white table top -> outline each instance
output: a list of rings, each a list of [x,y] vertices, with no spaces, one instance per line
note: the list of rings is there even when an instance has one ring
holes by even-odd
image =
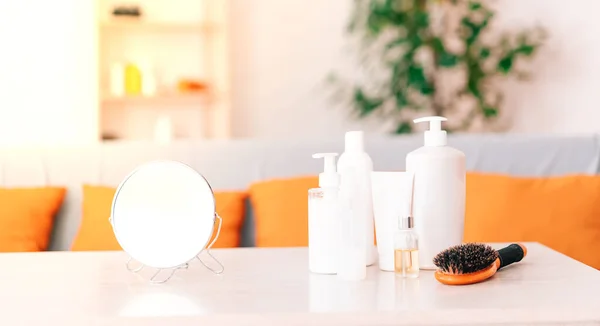
[[[503,269],[487,282],[466,286],[445,286],[434,280],[432,272],[422,272],[418,280],[403,280],[388,272],[381,272],[376,266],[368,268],[368,279],[360,282],[341,281],[335,276],[310,274],[307,270],[307,248],[255,249],[248,248],[213,250],[214,255],[222,261],[226,269],[222,275],[214,275],[197,261],[192,262],[189,269],[178,271],[168,283],[151,285],[148,281],[153,271],[149,269],[136,274],[126,271],[127,255],[122,252],[60,252],[0,254],[0,325],[71,325],[307,325],[359,325],[366,325],[500,323],[600,322],[600,272],[537,244],[528,244],[529,254],[522,262]]]

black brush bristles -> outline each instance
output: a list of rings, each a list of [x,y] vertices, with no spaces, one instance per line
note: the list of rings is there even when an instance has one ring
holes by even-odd
[[[451,247],[441,252],[434,257],[433,262],[443,273],[450,274],[468,274],[480,271],[492,265],[498,257],[498,252],[488,245],[476,243],[468,243]]]

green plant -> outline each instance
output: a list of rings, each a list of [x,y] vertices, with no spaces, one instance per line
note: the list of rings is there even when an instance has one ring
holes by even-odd
[[[499,114],[502,102],[502,94],[497,82],[498,77],[515,76],[523,80],[527,75],[518,64],[520,59],[533,56],[545,39],[544,29],[537,27],[512,32],[496,32],[492,25],[495,14],[486,0],[355,0],[349,32],[359,40],[362,67],[366,70],[366,79],[353,86],[350,98],[354,112],[360,117],[378,115],[387,121],[392,120],[394,133],[412,133],[412,118],[416,115],[432,114],[437,115],[457,115],[452,120],[460,122],[449,127],[450,131],[467,130],[477,118],[485,122],[492,122]]]

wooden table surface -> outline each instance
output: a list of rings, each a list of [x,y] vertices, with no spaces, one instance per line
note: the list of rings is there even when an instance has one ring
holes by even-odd
[[[521,262],[502,270],[487,282],[468,286],[445,286],[434,280],[432,272],[421,272],[420,279],[404,280],[389,272],[382,272],[375,266],[369,267],[367,280],[359,282],[340,281],[336,276],[311,274],[307,270],[307,248],[252,249],[248,248],[213,250],[214,255],[225,264],[225,272],[220,275],[213,274],[196,261],[191,262],[189,269],[178,271],[168,283],[152,284],[147,282],[153,271],[148,269],[136,274],[126,270],[127,255],[122,252],[57,252],[0,254],[0,325],[211,325],[371,325],[521,323],[600,324],[600,272],[538,244],[530,243],[528,256]]]

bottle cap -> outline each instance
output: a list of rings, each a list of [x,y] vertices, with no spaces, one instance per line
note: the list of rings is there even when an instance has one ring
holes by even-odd
[[[319,174],[319,187],[324,188],[339,187],[340,179],[340,174],[336,170],[336,163],[335,159],[338,154],[336,153],[318,153],[313,155],[313,158],[324,158],[324,172]]]
[[[412,216],[408,216],[406,217],[401,217],[399,218],[398,227],[400,229],[412,229],[414,226],[414,220]]]
[[[345,133],[345,151],[348,152],[363,152],[364,150],[364,135],[363,131],[350,131]]]
[[[446,117],[434,116],[424,117],[413,120],[414,123],[429,122],[429,130],[425,132],[425,146],[445,146],[447,143],[447,132],[441,128],[442,121],[447,121]]]

